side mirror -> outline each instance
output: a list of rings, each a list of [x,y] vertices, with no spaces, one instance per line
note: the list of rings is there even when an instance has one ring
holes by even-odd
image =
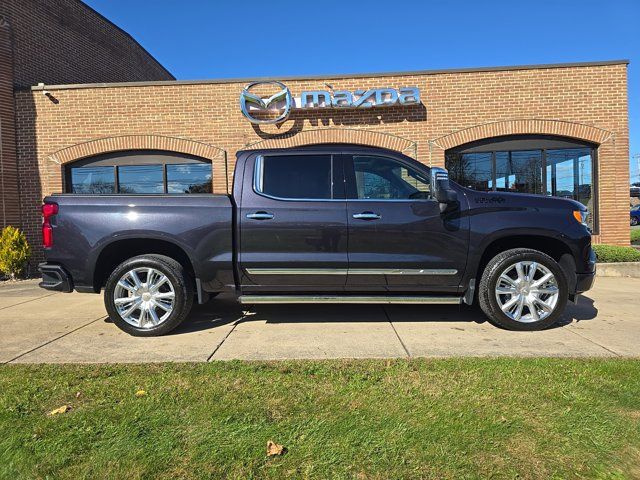
[[[431,180],[430,178],[432,197],[440,203],[440,209],[442,213],[457,207],[458,203],[457,193],[450,187],[448,174],[447,170],[439,167],[432,167],[431,170]]]

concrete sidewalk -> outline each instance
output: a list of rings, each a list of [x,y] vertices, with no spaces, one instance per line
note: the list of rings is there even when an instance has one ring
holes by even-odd
[[[172,334],[163,337],[137,338],[125,334],[107,320],[101,296],[88,294],[58,294],[39,289],[36,281],[0,284],[0,363],[125,362],[200,361],[235,359],[369,358],[469,356],[640,356],[640,279],[618,278],[598,278],[594,289],[576,305],[570,304],[560,326],[541,332],[511,332],[499,329],[486,322],[479,309],[464,306],[292,305],[264,305],[244,312],[232,297],[219,298],[203,306],[196,306],[188,320]]]

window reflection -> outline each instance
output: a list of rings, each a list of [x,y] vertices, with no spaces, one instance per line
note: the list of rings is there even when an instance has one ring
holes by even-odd
[[[118,173],[119,192],[126,194],[143,194],[164,193],[163,169],[163,165],[132,165],[130,166],[118,166]]]
[[[588,224],[590,222],[593,209],[592,180],[592,158],[590,149],[564,149],[560,150],[550,150],[546,152],[547,157],[546,168],[546,193],[550,195],[573,199],[582,202],[589,210]]]
[[[167,165],[167,193],[212,193],[212,183],[211,185],[212,176],[211,165],[203,163],[201,164],[187,164]]]
[[[447,167],[449,170],[451,178],[464,186],[478,190],[493,190],[492,153],[466,153],[460,155],[453,161],[448,163]]]
[[[530,151],[520,151],[510,152],[509,168],[512,178],[509,188],[510,191],[525,193],[534,193],[538,194],[542,193],[542,151],[538,150],[532,150]]]
[[[588,224],[593,227],[594,198],[593,187],[593,172],[592,149],[588,147],[582,148],[539,149],[523,150],[498,151],[475,153],[454,152],[446,154],[446,163],[451,179],[464,186],[482,191],[508,191],[524,193],[543,194],[577,200],[589,208]]]
[[[85,167],[73,168],[71,174],[71,189],[72,193],[89,194],[107,194],[115,192],[115,176],[114,167]]]
[[[89,157],[65,166],[65,184],[67,193],[90,194],[179,194],[212,193],[212,163],[205,159],[175,152],[147,150],[128,150],[120,152],[112,152]]]

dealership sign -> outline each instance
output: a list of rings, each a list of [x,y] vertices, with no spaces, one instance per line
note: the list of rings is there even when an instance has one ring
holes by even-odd
[[[314,90],[301,92],[299,97],[294,97],[288,87],[279,81],[266,81],[264,82],[253,82],[244,87],[240,95],[240,107],[243,114],[251,122],[257,124],[273,124],[285,121],[293,109],[323,109],[327,108],[340,109],[360,109],[386,107],[398,105],[414,105],[420,103],[420,90],[416,87],[363,89],[353,91],[341,90]],[[269,86],[273,93],[267,97],[260,96],[252,92],[259,85]],[[265,118],[263,114],[267,112],[278,115],[274,118]]]

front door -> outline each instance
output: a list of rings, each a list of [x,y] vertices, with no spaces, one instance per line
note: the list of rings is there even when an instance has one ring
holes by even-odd
[[[278,153],[256,156],[245,163],[244,181],[239,211],[240,234],[239,245],[240,281],[243,292],[258,291],[264,292],[275,291],[343,291],[346,282],[348,265],[347,246],[347,224],[342,161],[340,156],[329,153],[306,150],[301,153]]]
[[[347,216],[349,227],[349,272],[347,286],[348,290],[409,291],[455,291],[462,277],[466,265],[468,238],[468,219],[455,214],[442,215],[437,201],[431,198],[428,169],[400,156],[396,158],[389,155],[356,154],[345,157],[344,163],[347,192]]]

